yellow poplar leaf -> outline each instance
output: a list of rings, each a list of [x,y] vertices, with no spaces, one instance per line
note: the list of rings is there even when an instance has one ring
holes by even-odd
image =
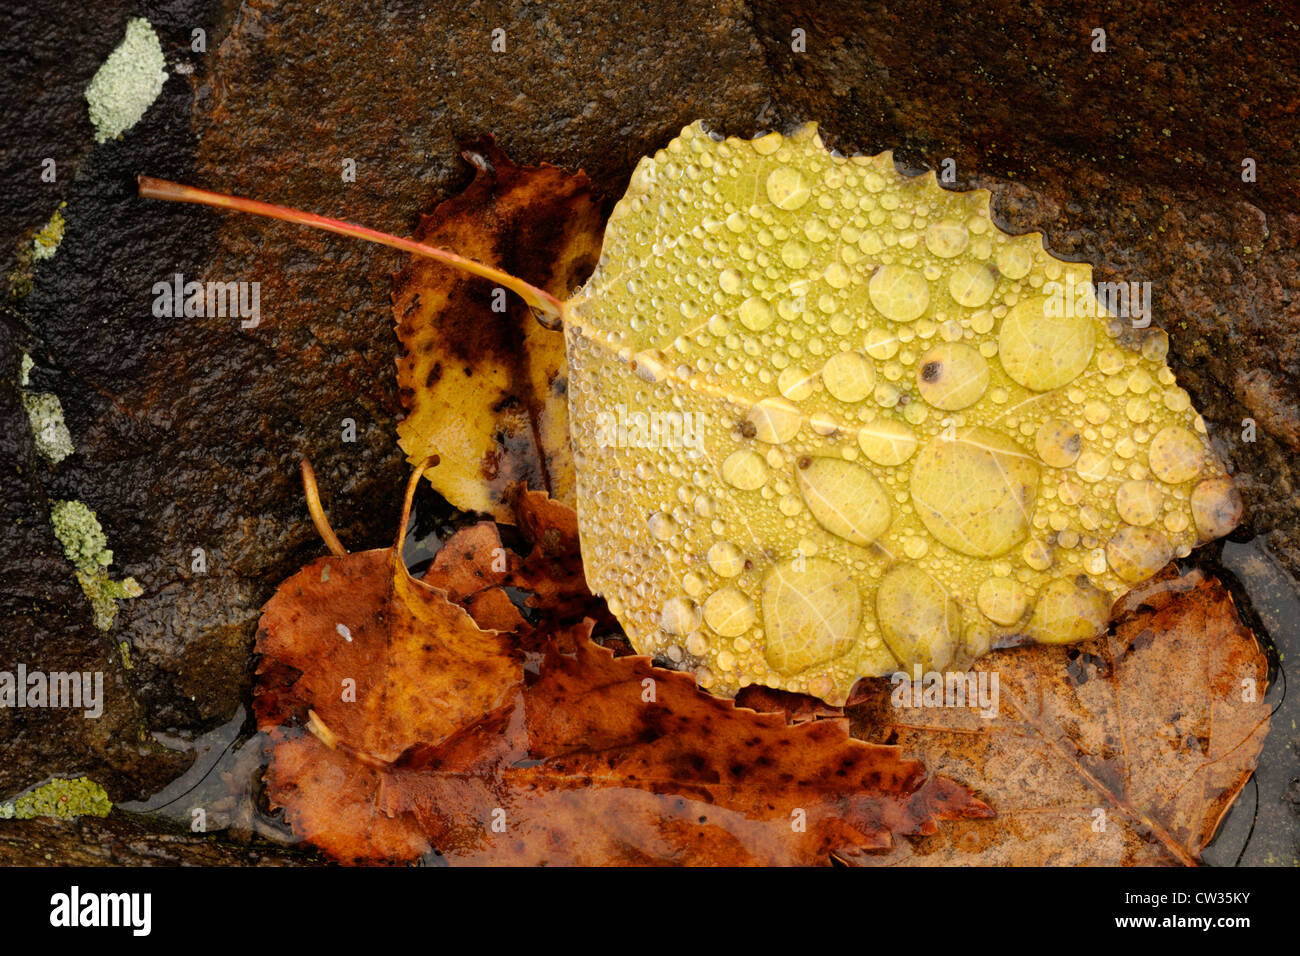
[[[1049,256],[1038,234],[1010,237],[990,221],[988,193],[943,191],[932,174],[906,180],[888,155],[844,157],[830,155],[811,125],[792,135],[720,140],[696,124],[638,167],[609,221],[597,271],[566,307],[570,403],[582,548],[590,585],[606,598],[638,652],[670,660],[720,695],[757,683],[842,704],[857,678],[905,669],[963,670],[995,644],[1083,641],[1104,630],[1113,601],[1196,544],[1226,534],[1240,518],[1241,501],[1206,436],[1205,425],[1166,363],[1167,337],[1143,318],[1119,318],[1095,295],[1090,266]]]

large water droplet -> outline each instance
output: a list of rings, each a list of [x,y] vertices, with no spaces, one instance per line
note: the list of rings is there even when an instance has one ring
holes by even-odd
[[[969,242],[969,232],[962,223],[951,220],[941,220],[930,225],[925,232],[925,243],[928,250],[933,254],[942,258],[952,258],[964,251]]]
[[[924,671],[943,670],[951,661],[960,633],[960,608],[939,582],[918,568],[905,565],[893,569],[881,580],[876,597],[877,618],[887,645],[905,671],[910,671],[918,663]]]
[[[1115,500],[1116,510],[1123,521],[1135,526],[1149,526],[1159,517],[1163,504],[1161,491],[1155,483],[1148,480],[1130,480],[1122,483],[1116,491]]]
[[[727,268],[722,271],[719,276],[719,285],[722,290],[729,294],[736,294],[742,289],[742,276],[735,268]]]
[[[744,556],[738,547],[730,541],[722,540],[714,543],[707,554],[707,562],[713,571],[723,577],[733,577],[739,574],[744,568]]]
[[[741,323],[751,331],[760,332],[765,330],[771,326],[775,320],[775,316],[770,305],[760,297],[754,296],[745,300],[739,308],[738,313]]]
[[[1040,426],[1035,435],[1035,449],[1044,463],[1053,468],[1066,468],[1073,464],[1078,457],[1083,445],[1081,432],[1072,424],[1060,419],[1049,419]]]
[[[1029,588],[1014,579],[1007,577],[988,577],[980,584],[977,594],[977,603],[980,610],[987,618],[995,623],[1005,626],[1012,626],[1021,619],[1028,607],[1031,594]]]
[[[822,370],[822,380],[827,390],[834,398],[847,403],[857,403],[871,395],[875,384],[875,370],[873,364],[864,356],[854,351],[843,351],[828,360]]]
[[[923,399],[932,406],[944,410],[958,410],[974,404],[985,392],[989,383],[990,373],[987,361],[971,346],[958,342],[947,342],[931,348],[919,358],[917,373],[917,385]]]
[[[1240,521],[1243,509],[1241,497],[1232,479],[1227,477],[1205,479],[1194,488],[1190,501],[1194,522],[1203,539],[1210,540],[1227,535]]]
[[[896,333],[889,329],[874,327],[866,333],[865,346],[867,352],[872,358],[883,361],[891,359],[898,353],[900,346]]]
[[[821,558],[809,558],[775,564],[763,578],[762,603],[766,642],[765,655],[768,664],[778,672],[788,675],[825,663],[846,652],[855,643],[862,616],[861,597],[849,571],[834,561]]]
[[[798,209],[806,203],[810,196],[810,191],[801,172],[793,167],[781,166],[773,170],[766,179],[766,192],[769,200],[780,209],[789,210]]]
[[[861,546],[870,545],[888,529],[892,513],[887,493],[877,480],[864,468],[841,459],[825,457],[817,457],[802,462],[796,473],[801,494],[815,520],[829,532]]]
[[[746,419],[754,428],[756,439],[771,444],[779,444],[790,440],[798,433],[802,417],[797,407],[785,399],[769,397],[761,400],[752,407]]]
[[[1170,426],[1159,431],[1152,439],[1149,449],[1148,462],[1152,472],[1158,479],[1170,484],[1177,484],[1194,479],[1200,472],[1205,458],[1201,441],[1189,430],[1181,426]]]
[[[928,307],[930,298],[929,286],[922,273],[915,269],[899,265],[880,266],[868,282],[868,293],[873,306],[885,317],[897,322],[910,322],[922,315]]]
[[[701,612],[696,603],[685,597],[675,596],[664,602],[661,610],[659,622],[660,628],[669,634],[681,636],[689,634],[700,628]]]
[[[740,449],[731,453],[723,462],[721,468],[721,475],[724,481],[739,490],[746,491],[758,489],[766,483],[768,476],[768,468],[762,457],[751,449]]]
[[[1046,313],[1047,298],[1033,297],[1017,303],[1003,319],[998,339],[998,350],[1001,363],[1008,375],[1020,384],[1035,391],[1045,391],[1061,387],[1076,378],[1087,367],[1092,355],[1094,344],[1093,320],[1089,317],[1072,315],[1052,316]]]
[[[960,263],[954,267],[949,279],[949,291],[953,299],[960,305],[972,308],[978,307],[986,303],[992,295],[996,286],[996,277],[984,263],[967,261]]]
[[[1110,602],[1105,592],[1094,586],[1085,575],[1077,575],[1071,578],[1056,578],[1042,590],[1025,631],[1039,643],[1068,643],[1092,638],[1102,630],[1107,619]]]
[[[923,449],[914,467],[910,485],[911,498],[924,525],[936,539],[951,549],[973,557],[993,557],[1005,553],[1025,538],[1036,496],[1040,470],[1034,460],[1007,436],[982,426],[960,430],[952,440],[940,435]]]
[[[647,522],[650,532],[655,539],[661,541],[667,541],[678,531],[678,526],[672,517],[665,513],[656,511],[648,517]]]
[[[1127,525],[1120,528],[1107,544],[1106,551],[1108,562],[1116,574],[1125,581],[1133,583],[1143,580],[1162,568],[1173,556],[1172,546],[1163,533],[1154,529]]]
[[[875,463],[887,467],[894,467],[908,460],[917,448],[918,442],[911,428],[902,422],[890,419],[883,419],[862,426],[858,432],[858,444],[866,456]]]
[[[791,269],[800,270],[807,266],[811,258],[811,254],[805,244],[792,240],[784,245],[781,250],[782,261]]]
[[[1027,275],[1032,266],[1033,256],[1028,248],[1017,242],[1011,242],[1001,247],[996,258],[996,265],[999,272],[1011,280],[1018,280]]]
[[[814,390],[815,375],[809,373],[801,366],[794,365],[783,370],[778,377],[777,385],[782,395],[793,401],[802,401],[811,396]]]
[[[746,632],[756,619],[753,601],[735,586],[727,586],[713,593],[704,603],[703,612],[704,619],[709,628],[723,637],[736,637]]]

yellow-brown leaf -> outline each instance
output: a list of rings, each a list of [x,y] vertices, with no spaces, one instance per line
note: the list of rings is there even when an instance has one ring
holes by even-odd
[[[489,513],[499,522],[513,523],[513,511],[506,497],[516,482],[573,506],[575,481],[568,434],[567,375],[563,332],[544,329],[521,301],[485,280],[469,277],[426,259],[415,259],[395,277],[393,298],[397,332],[405,353],[398,359],[398,382],[408,416],[399,427],[400,444],[414,465],[437,453],[443,464],[427,474],[435,489],[459,509]],[[486,139],[465,152],[478,171],[470,186],[421,220],[415,239],[505,270],[563,299],[586,278],[599,255],[603,226],[599,207],[584,174],[573,175],[553,167],[519,167]]]

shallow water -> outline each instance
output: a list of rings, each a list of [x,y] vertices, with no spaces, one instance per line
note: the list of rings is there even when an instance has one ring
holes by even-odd
[[[1243,622],[1253,630],[1270,654],[1269,689],[1264,699],[1273,705],[1270,729],[1256,772],[1226,816],[1214,841],[1202,856],[1209,865],[1297,865],[1300,861],[1300,740],[1300,695],[1287,691],[1287,666],[1300,653],[1300,587],[1258,538],[1245,542],[1225,541],[1218,560],[1203,560],[1202,567],[1217,574],[1232,593]]]

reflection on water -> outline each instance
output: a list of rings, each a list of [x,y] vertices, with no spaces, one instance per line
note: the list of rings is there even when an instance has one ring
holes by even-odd
[[[1218,562],[1206,561],[1204,567],[1218,574],[1233,594],[1244,623],[1253,629],[1270,654],[1270,685],[1265,700],[1273,706],[1272,722],[1255,774],[1223,821],[1218,836],[1202,855],[1205,862],[1212,865],[1297,865],[1300,861],[1300,850],[1297,846],[1297,793],[1292,783],[1300,779],[1300,757],[1295,748],[1295,730],[1300,720],[1300,695],[1287,692],[1286,666],[1300,654],[1300,586],[1286,571],[1276,557],[1266,549],[1260,537],[1246,542],[1225,541]]]
[[[117,804],[120,810],[159,817],[193,832],[220,833],[226,839],[246,844],[255,835],[279,842],[292,842],[292,835],[284,823],[267,815],[259,808],[262,772],[265,768],[264,736],[256,732],[245,708],[241,705],[230,721],[190,742],[155,733],[155,737],[163,746],[194,752],[195,759],[188,771],[157,793],[144,800]]]

